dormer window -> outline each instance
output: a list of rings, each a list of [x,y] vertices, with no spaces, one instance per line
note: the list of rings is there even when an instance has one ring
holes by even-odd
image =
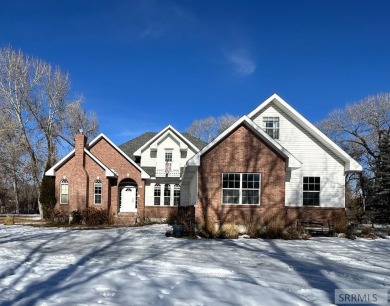
[[[165,154],[165,162],[172,162],[172,151],[166,151]]]
[[[265,117],[263,118],[264,128],[265,130],[268,135],[274,139],[279,139],[279,117]]]

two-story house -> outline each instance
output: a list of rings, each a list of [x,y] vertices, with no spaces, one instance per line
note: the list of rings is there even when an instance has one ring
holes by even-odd
[[[146,133],[117,147],[106,135],[101,134],[88,143],[85,135],[81,132],[75,135],[75,148],[45,173],[49,176],[55,176],[55,189],[57,202],[55,208],[60,210],[69,215],[75,210],[82,210],[88,207],[92,207],[110,210],[115,217],[115,222],[119,224],[133,224],[138,216],[161,220],[166,219],[171,211],[177,209],[180,203],[181,183],[182,172],[186,162],[190,158],[204,146],[204,142],[185,133],[181,134],[170,125],[158,133]]]
[[[274,94],[246,116],[244,116],[191,158],[187,163],[182,180],[182,190],[187,193],[188,205],[195,205],[196,222],[200,224],[209,222],[222,224],[226,222],[245,223],[252,221],[263,223],[270,214],[279,214],[288,224],[300,219],[318,219],[330,221],[337,216],[343,217],[345,212],[345,175],[349,172],[359,172],[363,168],[338,146],[276,94]]]
[[[185,199],[181,197],[181,179],[186,162],[207,144],[205,142],[186,133],[180,133],[170,125],[158,133],[146,133],[121,145],[120,148],[131,158],[150,176],[144,179],[145,185],[144,199],[145,205],[143,212],[138,212],[151,219],[162,220],[168,217],[170,211],[181,204],[184,205]]]
[[[179,206],[193,206],[195,210],[195,221],[199,224],[211,222],[220,224],[226,222],[243,223],[252,222],[265,223],[267,215],[279,213],[288,224],[300,219],[314,219],[331,220],[337,216],[342,217],[345,212],[345,177],[347,173],[361,171],[362,167],[345,152],[275,93],[246,116],[241,118],[207,145],[202,141],[185,133],[180,133],[170,126],[157,133],[146,133],[117,147],[102,133],[88,144],[83,133],[75,135],[76,148],[45,173],[56,177],[57,208],[69,213],[89,206],[109,209],[116,217],[117,223],[133,223],[136,217],[146,217],[152,219],[163,220]]]

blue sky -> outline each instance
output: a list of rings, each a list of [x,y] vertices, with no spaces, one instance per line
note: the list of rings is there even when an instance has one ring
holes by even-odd
[[[101,130],[118,145],[146,131],[158,131],[170,124],[182,132],[195,119],[228,113],[241,116],[247,114],[272,94],[276,92],[309,120],[315,123],[325,117],[331,110],[373,94],[390,91],[390,0],[299,1],[203,1],[141,0],[137,1],[63,0],[52,1],[2,0],[0,4],[0,46],[8,45],[58,66],[70,73],[72,80],[72,95],[81,94],[85,96],[85,109],[97,112]]]

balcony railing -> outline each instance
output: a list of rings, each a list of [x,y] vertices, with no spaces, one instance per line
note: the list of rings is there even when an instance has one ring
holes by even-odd
[[[180,177],[180,167],[179,163],[171,162],[158,162],[156,166],[156,177]]]

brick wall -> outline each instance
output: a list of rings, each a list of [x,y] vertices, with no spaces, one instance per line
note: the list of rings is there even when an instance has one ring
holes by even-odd
[[[203,224],[208,222],[221,224],[234,222],[240,224],[244,223],[249,220],[255,220],[262,223],[266,213],[272,211],[285,213],[284,201],[285,189],[285,162],[284,158],[271,148],[250,130],[246,126],[242,125],[228,135],[217,145],[201,157],[201,163],[199,168],[198,185],[198,199],[195,211],[195,216],[197,224]],[[230,205],[222,204],[222,173],[229,172],[257,172],[261,174],[260,205]]]
[[[148,218],[166,219],[167,218],[169,217],[170,213],[176,212],[178,211],[178,207],[176,206],[145,206],[145,210],[144,216]]]
[[[141,177],[141,172],[124,157],[108,143],[105,139],[100,139],[94,146],[90,148],[91,153],[95,155],[100,161],[111,169],[113,169],[118,176],[117,180],[112,180],[110,195],[111,207],[112,211],[116,214],[119,210],[118,204],[118,199],[119,193],[118,186],[123,179],[132,179],[137,183],[138,187],[138,214],[142,214],[144,210],[145,205],[144,204],[144,183]]]
[[[333,208],[311,207],[286,207],[286,214],[287,224],[292,225],[296,224],[297,220],[314,220],[326,222],[331,222],[336,219],[341,220],[345,219],[345,208]]]
[[[99,160],[109,168],[114,170],[118,175],[117,179],[108,179],[103,168],[102,168],[83,151],[86,141],[86,137],[82,134],[75,135],[75,155],[70,159],[56,171],[56,197],[57,199],[56,208],[68,213],[78,209],[82,210],[89,206],[105,209],[110,208],[115,213],[119,211],[118,202],[118,185],[124,179],[132,179],[138,184],[138,210],[144,211],[144,185],[142,180],[140,171],[126,159],[117,151],[104,139],[99,140],[90,150]],[[67,179],[69,184],[69,199],[68,204],[59,204],[60,198],[60,183],[62,179]],[[102,183],[102,204],[94,204],[94,183],[98,178]]]

